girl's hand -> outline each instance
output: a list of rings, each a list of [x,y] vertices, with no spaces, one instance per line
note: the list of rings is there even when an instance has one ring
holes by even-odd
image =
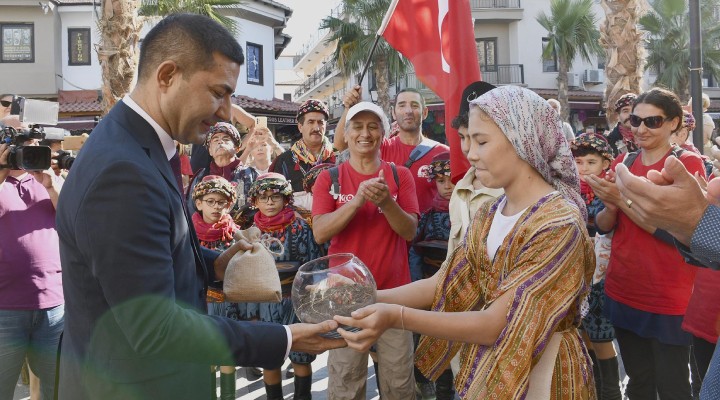
[[[379,338],[386,330],[402,325],[400,318],[401,318],[402,306],[391,304],[379,303],[367,306],[353,312],[350,317],[335,316],[334,320],[340,324],[359,328],[363,330],[356,332],[349,332],[339,327],[337,331],[346,341],[349,347],[360,352],[366,352]]]

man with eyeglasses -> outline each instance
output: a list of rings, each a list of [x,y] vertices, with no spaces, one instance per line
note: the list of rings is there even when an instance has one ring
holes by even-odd
[[[9,126],[15,128],[22,127],[18,115],[11,115],[12,106],[15,96],[11,94],[2,94],[0,97],[0,129]]]

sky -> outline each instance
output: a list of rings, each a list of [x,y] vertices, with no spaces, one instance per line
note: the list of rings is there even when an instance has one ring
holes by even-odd
[[[339,4],[342,0],[274,0],[277,2],[287,6],[293,9],[293,13],[287,24],[283,32],[292,36],[292,40],[286,49],[282,54],[289,55],[298,53],[302,46],[310,40],[313,36],[317,36],[318,28],[322,19],[330,14],[330,10]]]

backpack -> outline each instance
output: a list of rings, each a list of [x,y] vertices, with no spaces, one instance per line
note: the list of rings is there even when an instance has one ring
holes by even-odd
[[[711,179],[714,167],[712,162],[708,159],[701,156],[702,161],[705,169],[706,175],[706,179]],[[626,167],[630,168],[633,163],[639,154],[639,149],[638,151],[627,153],[626,157],[623,159],[623,163]],[[676,145],[673,145],[671,152],[672,155],[679,159],[680,157],[686,150]]]
[[[340,190],[339,177],[339,166],[336,166],[329,168],[329,172],[331,179],[331,188],[330,193],[336,200],[341,192]],[[394,180],[399,190],[400,187],[399,178],[395,164],[391,161],[389,164],[391,168]]]

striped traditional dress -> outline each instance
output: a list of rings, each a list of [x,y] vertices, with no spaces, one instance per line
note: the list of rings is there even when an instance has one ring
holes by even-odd
[[[440,272],[441,281],[437,288],[432,308],[436,311],[457,312],[484,309],[508,290],[514,291],[515,295],[507,314],[507,325],[493,346],[456,343],[424,336],[416,353],[417,364],[429,378],[436,379],[448,366],[454,355],[460,350],[461,367],[454,383],[462,399],[521,399],[527,396],[531,369],[537,364],[553,334],[559,333],[561,337],[551,384],[551,399],[596,399],[591,363],[577,330],[580,323],[580,305],[587,294],[595,264],[593,247],[578,209],[557,192],[552,192],[526,210],[504,240],[493,261],[488,258],[487,237],[496,211],[502,197],[493,204],[487,203],[478,211],[466,235],[463,245],[459,246]]]

